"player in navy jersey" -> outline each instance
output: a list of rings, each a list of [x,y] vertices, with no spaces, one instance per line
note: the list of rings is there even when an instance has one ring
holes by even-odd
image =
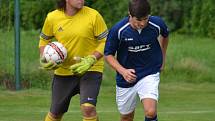
[[[123,19],[110,29],[107,39],[105,47],[105,59],[117,73],[116,80],[117,84],[116,89],[116,100],[119,111],[121,115],[121,121],[133,121],[134,115],[137,99],[138,96],[144,108],[145,121],[158,121],[157,114],[158,88],[160,80],[160,73],[162,69],[163,71],[166,55],[166,51],[168,43],[168,34],[169,34],[167,26],[161,18],[157,16],[150,16],[150,3],[146,0],[129,0],[129,16]]]

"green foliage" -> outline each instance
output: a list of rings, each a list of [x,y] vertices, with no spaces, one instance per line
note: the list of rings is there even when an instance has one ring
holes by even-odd
[[[45,19],[47,13],[52,10],[54,9],[55,5],[53,2],[53,0],[31,0],[25,1],[27,0],[21,0],[20,5],[21,3],[21,26],[25,29],[29,30],[30,29],[40,29],[42,26]]]
[[[215,0],[206,0],[208,1],[200,0],[176,0],[178,1],[172,0],[150,0],[152,10],[151,15],[155,15],[160,16],[165,20],[171,32],[178,31],[176,32],[182,33],[198,35],[206,36],[215,38],[215,7],[212,6],[215,4]],[[114,0],[111,1],[107,0],[101,0],[103,1],[98,1],[92,5],[92,6],[100,12],[104,17],[107,23],[109,28],[112,26],[121,19],[126,16],[127,16],[128,8],[128,1],[126,0],[120,0],[122,1]]]
[[[172,0],[150,0],[151,5],[152,15],[157,15],[162,17],[167,22],[168,26],[171,31],[175,31],[176,30],[182,26],[183,14],[183,10],[185,10],[180,7],[183,6],[183,0],[176,0],[178,1]]]
[[[214,23],[215,17],[215,9],[213,6],[215,3],[215,1],[213,0],[206,0],[208,1],[200,0],[192,0],[191,4],[189,4],[193,7],[189,6],[190,10],[186,12],[190,13],[188,14],[190,15],[184,16],[184,24],[180,31],[178,32],[191,33],[195,35],[199,35],[211,37],[215,37],[214,33],[215,29],[215,21]]]
[[[112,26],[121,19],[126,16],[127,16],[128,12],[128,7],[127,9],[128,3],[128,1],[126,0],[98,0],[97,2],[92,5],[92,7],[98,10],[104,17],[105,21],[106,21],[109,28]]]
[[[20,0],[20,9],[21,27],[26,30],[33,29],[39,29],[42,27],[44,19],[45,19],[46,15],[49,11],[54,10],[55,4],[56,3],[52,0]],[[13,26],[14,20],[14,1],[10,0],[2,0],[4,1],[0,1],[0,19],[1,23],[0,24],[0,28],[6,30],[11,30]]]
[[[202,16],[200,16],[204,19],[201,19],[201,26],[199,27],[203,28],[204,34],[205,35],[207,35],[215,38],[215,6],[214,8],[215,1],[213,0],[207,0],[209,1],[204,4],[202,12]],[[208,24],[207,25],[205,28],[204,24]]]
[[[166,22],[171,32],[176,31],[180,33],[192,34],[206,36],[215,38],[215,6],[214,8],[215,0],[188,0],[190,1],[184,0],[148,0],[151,4],[152,11],[151,15],[157,15],[162,17]],[[41,29],[45,18],[48,12],[55,9],[56,0],[20,0],[21,13],[21,27],[26,30],[33,29]],[[96,9],[103,15],[106,22],[109,28],[117,22],[124,17],[128,15],[128,0],[86,0],[86,5],[87,5]],[[14,1],[8,0],[0,0],[0,29],[11,30],[14,22]]]
[[[12,4],[10,4],[9,0],[5,0],[3,1],[1,0],[0,3],[0,28],[3,29],[1,28],[8,30],[10,30],[12,25],[11,21],[13,17],[12,18],[13,14],[12,13],[13,11],[11,7]]]

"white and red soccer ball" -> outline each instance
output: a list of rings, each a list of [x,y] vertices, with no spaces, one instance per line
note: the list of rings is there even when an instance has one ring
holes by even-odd
[[[58,64],[62,63],[66,58],[67,56],[67,51],[65,47],[63,46],[64,45],[58,42],[52,42],[50,43],[49,44],[45,46],[43,53],[44,58],[45,56],[46,61],[51,61],[49,60],[56,62]]]

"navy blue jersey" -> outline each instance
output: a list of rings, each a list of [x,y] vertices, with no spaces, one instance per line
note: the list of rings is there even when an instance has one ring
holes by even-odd
[[[127,17],[122,20],[110,29],[107,39],[104,52],[105,56],[109,55],[113,55],[117,54],[116,58],[117,58],[118,62],[125,68],[130,69],[135,69],[136,74],[137,78],[135,83],[129,83],[124,79],[122,75],[117,72],[116,80],[117,82],[117,86],[122,87],[131,87],[136,84],[139,80],[148,75],[153,74],[159,72],[162,65],[162,52],[158,39],[159,35],[163,36],[164,37],[168,37],[169,32],[167,27],[163,20],[159,17],[155,16],[150,16],[149,19],[147,26],[140,32],[132,28],[129,22],[129,17]]]

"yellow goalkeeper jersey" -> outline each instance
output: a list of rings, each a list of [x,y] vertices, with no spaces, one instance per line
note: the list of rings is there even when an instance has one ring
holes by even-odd
[[[95,51],[97,51],[103,54],[104,46],[108,32],[107,27],[101,15],[95,10],[91,8],[85,6],[73,16],[68,16],[63,12],[65,11],[55,10],[49,13],[46,18],[44,25],[41,32],[40,37],[39,47],[47,45],[54,38],[58,41],[64,45],[67,50],[67,57],[60,68],[56,69],[54,73],[58,75],[73,75],[73,73],[67,68],[76,63],[74,59],[72,58],[77,57],[83,57],[91,54]],[[103,67],[104,63],[103,58],[101,58],[88,70],[90,71],[94,71],[103,72]]]

